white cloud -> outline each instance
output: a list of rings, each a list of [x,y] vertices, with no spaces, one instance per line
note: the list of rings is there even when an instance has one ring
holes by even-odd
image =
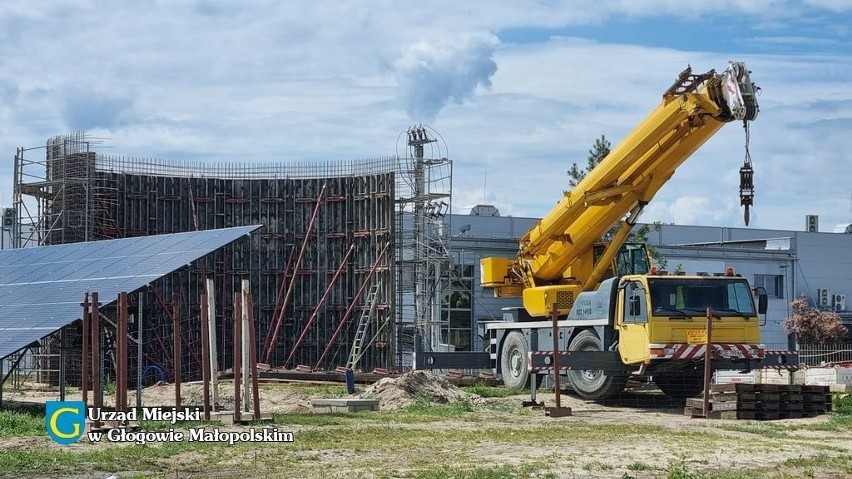
[[[763,91],[760,116],[753,126],[752,151],[756,171],[757,193],[754,222],[758,227],[799,227],[804,213],[821,213],[824,224],[844,222],[851,177],[848,168],[848,122],[852,117],[852,62],[847,54],[802,53],[802,48],[843,47],[842,33],[788,31],[791,25],[819,29],[823,17],[850,7],[843,1],[729,0],[701,4],[668,0],[497,2],[481,0],[460,3],[444,0],[400,6],[392,2],[280,2],[272,0],[219,3],[147,1],[114,6],[101,0],[53,2],[50,9],[15,0],[0,3],[0,51],[5,61],[0,77],[0,152],[11,158],[17,146],[40,146],[48,137],[78,127],[95,127],[92,134],[112,139],[110,154],[219,161],[321,161],[393,155],[398,134],[413,121],[404,110],[423,117],[435,115],[433,126],[445,137],[453,161],[456,209],[490,202],[514,216],[540,216],[552,207],[568,184],[565,172],[574,160],[582,164],[594,139],[604,134],[616,144],[657,104],[661,94],[688,63],[697,71],[723,68],[729,59],[746,59]],[[737,170],[743,158],[741,128],[734,124],[725,127],[687,162],[660,192],[642,220],[659,211],[663,220],[742,224],[737,203]],[[575,25],[604,24],[613,17],[660,18],[660,11],[671,17],[701,17],[710,25],[736,19],[752,21],[750,31],[742,31],[737,52],[708,37],[706,51],[687,50],[677,38],[666,48],[604,43],[582,38],[558,37],[538,44],[499,44],[494,34],[506,29],[570,28]],[[757,23],[770,27],[777,43],[763,42],[760,55],[752,52]],[[702,198],[726,202],[719,215],[700,215]],[[11,191],[11,161],[0,162],[0,190]],[[100,102],[104,108],[95,116],[85,106]],[[789,40],[795,40],[799,54],[789,54]]]
[[[492,57],[493,53],[500,41],[492,34],[465,34],[454,38],[441,38],[433,42],[421,41],[409,46],[394,65],[398,82],[399,96],[409,116],[415,121],[431,121],[446,104],[452,101],[459,103],[473,95],[477,87],[491,87],[490,77],[497,71],[497,66]]]

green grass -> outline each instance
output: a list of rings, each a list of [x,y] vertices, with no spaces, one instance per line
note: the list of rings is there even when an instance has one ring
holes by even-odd
[[[768,438],[777,439],[791,437],[787,432],[790,428],[782,425],[765,422],[738,422],[736,423],[726,423],[716,426],[720,429],[737,432],[753,434]]]
[[[448,404],[436,404],[431,396],[417,395],[413,403],[400,409],[403,414],[430,416],[451,417],[458,417],[466,413],[473,411],[472,405],[467,401],[458,401]]]
[[[0,473],[31,474],[36,471],[40,473],[53,472],[111,470],[138,470],[163,469],[163,461],[167,462],[169,457],[184,452],[203,448],[208,451],[214,448],[223,448],[219,445],[183,442],[149,446],[119,446],[93,450],[80,451],[60,449],[17,450],[12,454],[0,454]],[[194,466],[202,471],[206,464],[200,463]]]
[[[303,394],[311,396],[322,396],[341,397],[347,395],[345,386],[330,384],[290,384],[284,383],[282,384],[262,384],[258,386],[261,391],[269,391],[290,392],[298,394]]]
[[[168,421],[156,421],[140,420],[139,423],[140,429],[146,431],[165,431],[171,428],[178,430],[185,430],[188,428],[198,427],[204,424],[210,425],[219,423],[199,421],[178,421],[174,424]]]
[[[547,471],[536,465],[513,466],[509,465],[477,467],[466,468],[466,467],[444,465],[437,468],[433,467],[415,470],[408,475],[399,475],[395,474],[386,477],[402,477],[414,479],[517,479],[534,477],[540,479],[556,478],[555,474]]]
[[[852,416],[836,414],[836,413],[829,416],[828,420],[824,422],[798,425],[794,425],[790,426],[790,430],[820,431],[839,432],[852,430]]]
[[[327,426],[339,426],[353,423],[353,418],[351,415],[330,413],[290,413],[288,414],[275,414],[273,418],[273,423],[277,425],[287,426],[288,425]]]
[[[801,457],[788,459],[782,463],[782,466],[803,469],[816,468],[829,469],[837,471],[842,471],[848,474],[852,474],[852,456],[845,454],[835,455],[819,454],[814,456],[805,458]]]
[[[627,469],[631,471],[645,471],[653,469],[652,467],[642,462],[637,461],[627,465]]]
[[[518,394],[518,391],[511,390],[505,388],[488,386],[485,382],[478,382],[470,386],[463,387],[462,390],[469,393],[478,395],[484,398],[500,398],[512,396]]]
[[[400,409],[388,411],[365,411],[354,413],[292,413],[274,414],[273,424],[279,425],[324,426],[333,426],[356,425],[367,426],[379,424],[386,425],[395,423],[404,424],[412,424],[438,422],[449,419],[463,418],[474,409],[469,402],[461,401],[450,404],[434,404],[431,398],[424,396],[417,398],[414,403]]]
[[[25,410],[16,411],[8,410],[0,410],[0,437],[23,436],[42,436],[46,435],[45,429],[44,414],[40,414]]]
[[[831,431],[847,439],[852,429],[852,416],[836,414],[817,424],[787,424],[751,422],[716,423],[706,428],[679,429],[645,424],[600,422],[588,417],[534,423],[515,418],[516,413],[506,413],[502,422],[494,411],[475,410],[470,403],[435,404],[432,397],[420,396],[411,405],[396,411],[361,412],[352,414],[316,413],[276,414],[273,421],[281,430],[293,430],[296,442],[284,444],[239,444],[234,447],[218,444],[178,443],[146,446],[113,444],[108,447],[94,447],[84,440],[69,448],[56,448],[45,438],[44,445],[17,449],[11,454],[0,454],[0,475],[57,475],[109,470],[142,471],[175,471],[192,474],[230,470],[262,477],[296,477],[323,473],[334,477],[335,464],[329,463],[331,457],[344,457],[353,477],[429,479],[457,478],[484,479],[523,478],[551,478],[559,466],[576,468],[580,477],[602,475],[629,479],[637,476],[664,479],[790,479],[802,477],[845,477],[852,474],[852,458],[846,458],[840,448],[829,449],[810,435],[796,435],[796,431]],[[572,450],[593,452],[648,442],[659,442],[674,454],[688,454],[670,462],[637,462],[635,455],[614,463],[594,454],[577,463],[567,464],[564,455],[547,459],[522,453],[509,465],[505,455],[498,455],[491,461],[482,460],[483,451],[534,451],[539,449]],[[696,459],[695,451],[757,451],[780,444],[800,444],[803,456],[760,469],[735,468]],[[0,436],[44,436],[43,413],[29,411],[0,411]],[[144,421],[143,430],[162,430],[174,427],[180,430],[205,424],[196,422],[171,423]],[[339,388],[306,386],[324,394]],[[749,434],[737,435],[721,430]]]
[[[103,385],[103,395],[106,396],[114,396],[116,393],[117,386],[115,382],[113,381],[106,381]]]

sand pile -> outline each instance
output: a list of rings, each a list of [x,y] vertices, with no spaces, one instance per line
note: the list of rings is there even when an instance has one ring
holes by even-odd
[[[468,401],[475,404],[480,398],[476,395],[464,392],[444,379],[428,371],[418,370],[409,372],[395,378],[384,378],[367,387],[360,396],[364,398],[376,399],[380,400],[380,409],[385,410],[397,409],[411,404],[422,398],[429,400],[434,403],[443,404],[453,403],[459,401]]]

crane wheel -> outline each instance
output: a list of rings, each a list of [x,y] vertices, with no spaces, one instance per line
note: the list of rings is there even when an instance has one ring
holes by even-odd
[[[568,380],[577,395],[584,399],[597,401],[602,400],[622,392],[627,382],[627,376],[622,373],[600,370],[569,370],[567,374]],[[575,336],[568,347],[569,351],[602,351],[602,342],[592,330],[584,330]]]
[[[529,349],[527,342],[522,333],[514,331],[508,334],[504,341],[501,353],[501,372],[503,382],[506,388],[516,390],[524,389],[528,382],[530,373],[527,367],[527,360]]]

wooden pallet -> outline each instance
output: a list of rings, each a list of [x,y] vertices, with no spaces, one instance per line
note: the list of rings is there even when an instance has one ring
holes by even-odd
[[[686,416],[726,419],[772,420],[792,418],[813,417],[830,411],[832,406],[829,388],[824,386],[783,385],[769,384],[722,384],[710,386],[709,411],[705,414],[703,397],[688,399],[684,412]]]

